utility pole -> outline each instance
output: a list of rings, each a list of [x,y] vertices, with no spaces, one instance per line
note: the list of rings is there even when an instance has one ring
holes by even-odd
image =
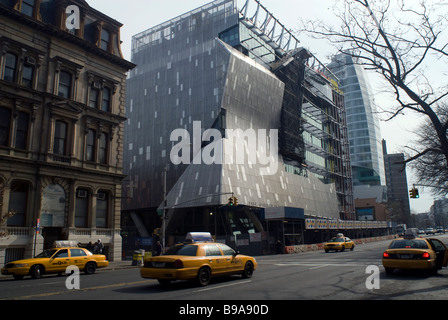
[[[167,169],[165,166],[163,174],[163,182],[164,180],[163,187],[163,197],[164,201],[163,216],[163,232],[162,247],[164,251],[166,243],[166,241],[165,243],[166,235],[166,230],[167,210]]]

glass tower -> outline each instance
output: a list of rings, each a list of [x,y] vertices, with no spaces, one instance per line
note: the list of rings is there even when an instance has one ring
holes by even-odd
[[[349,142],[350,146],[350,154],[354,186],[361,185],[386,185],[382,144],[379,121],[376,106],[370,85],[363,67],[359,64],[348,54],[338,54],[332,58],[332,62],[327,67],[337,76],[340,81],[340,89],[344,92]]]

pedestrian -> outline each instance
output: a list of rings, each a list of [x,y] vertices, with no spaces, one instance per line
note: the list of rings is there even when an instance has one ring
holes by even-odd
[[[283,251],[283,246],[281,241],[279,239],[277,242],[277,253],[279,254],[281,254],[285,253]]]
[[[160,241],[157,241],[155,251],[155,256],[160,256],[162,252],[162,247]]]
[[[101,239],[98,239],[97,243],[96,241],[93,248],[93,253],[96,254],[102,254],[102,253],[104,246],[102,242],[101,243]]]

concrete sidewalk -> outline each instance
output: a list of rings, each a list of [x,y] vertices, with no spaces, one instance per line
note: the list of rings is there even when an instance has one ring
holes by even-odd
[[[133,261],[131,260],[125,260],[121,261],[109,261],[109,266],[105,268],[102,268],[102,270],[117,270],[131,268],[139,268],[139,266],[134,266],[132,265]]]

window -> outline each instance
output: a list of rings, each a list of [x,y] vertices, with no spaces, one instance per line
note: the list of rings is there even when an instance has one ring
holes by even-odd
[[[18,113],[16,133],[15,148],[17,149],[26,150],[27,148],[28,137],[29,119],[29,114],[24,112],[20,112]]]
[[[107,164],[108,160],[108,134],[103,132],[100,137],[99,140],[99,155],[98,159],[99,163],[103,164]]]
[[[89,129],[87,134],[86,149],[86,160],[89,161],[94,161],[95,159],[95,144],[96,134],[94,130],[90,129]]]
[[[70,249],[71,257],[78,257],[87,256],[86,252],[84,250],[80,249]]]
[[[11,119],[11,110],[3,107],[0,107],[0,146],[9,146],[10,127]]]
[[[97,108],[98,104],[99,94],[99,90],[97,89],[92,87],[90,92],[89,101],[89,106],[92,108]]]
[[[28,192],[28,188],[29,190],[28,184],[21,182],[13,182],[11,188],[10,196],[9,201],[9,211],[14,211],[15,215],[8,219],[7,225],[11,227],[21,227],[25,226],[25,220],[27,208]]]
[[[209,245],[204,247],[206,252],[206,256],[222,256],[222,254],[218,247],[215,245]]]
[[[22,75],[22,85],[28,87],[28,88],[32,88],[33,82],[34,70],[34,66],[28,65],[25,64],[23,68]]]
[[[224,244],[218,244],[218,245],[221,249],[222,250],[224,255],[234,255],[235,253],[235,251],[231,248],[228,246]]]
[[[96,222],[96,226],[99,228],[106,228],[107,226],[108,206],[108,194],[104,192],[99,192],[97,197],[97,201]]]
[[[21,9],[20,11],[25,14],[29,16],[33,16],[34,7],[35,3],[35,0],[22,0]]]
[[[62,121],[56,121],[55,125],[54,144],[53,153],[59,155],[66,155],[67,130],[67,123],[66,123]]]
[[[75,207],[75,227],[80,228],[85,228],[87,227],[87,223],[89,204],[89,192],[86,190],[82,189],[78,189],[77,191],[77,195]]]
[[[63,249],[59,251],[54,255],[53,259],[54,258],[67,258],[68,256],[68,249]]]
[[[110,38],[110,34],[106,29],[102,29],[101,36],[101,46],[100,46],[102,50],[108,51],[109,47]]]
[[[14,82],[16,78],[15,78],[17,63],[17,56],[11,53],[6,53],[5,58],[5,62],[4,75],[3,79],[7,81]]]
[[[106,112],[110,112],[110,107],[111,91],[109,88],[105,88],[103,89],[102,100],[102,106],[101,110]]]
[[[68,99],[70,98],[71,94],[72,79],[72,75],[68,72],[64,71],[61,71],[59,75],[59,79],[58,96]]]

